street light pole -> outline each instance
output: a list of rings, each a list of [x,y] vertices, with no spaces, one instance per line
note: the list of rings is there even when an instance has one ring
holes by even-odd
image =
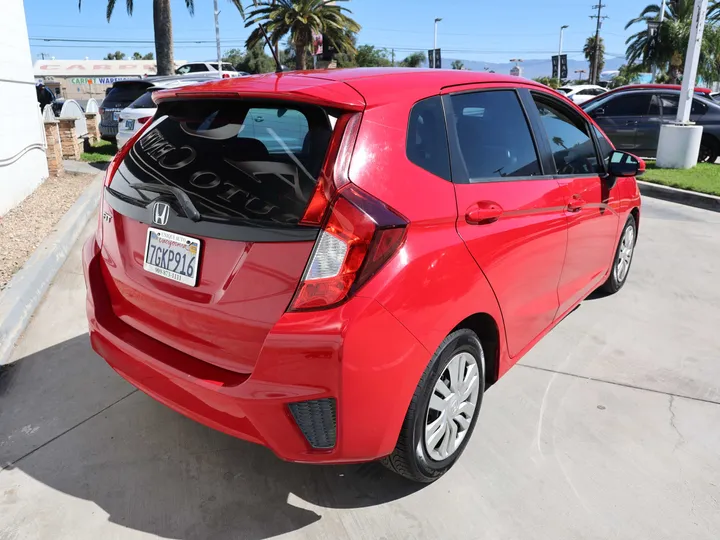
[[[656,31],[656,44],[659,39],[659,35],[660,29],[664,20],[665,11],[666,7],[666,0],[662,0],[660,13],[659,18],[659,25]],[[657,70],[657,66],[653,63],[652,72],[652,77],[651,82],[654,83],[656,82]]]
[[[216,41],[217,53],[218,71],[220,72],[220,76],[222,79],[222,65],[221,46],[220,41],[219,22],[219,18],[218,1],[214,0],[214,17],[215,27]]]
[[[441,18],[435,18],[434,23],[434,43],[433,50],[437,49],[437,35],[438,23],[443,19]]]
[[[560,35],[558,55],[558,60],[557,83],[559,88],[561,85],[561,60],[563,41],[563,34],[565,29],[569,27],[569,25],[563,25],[560,29]]]

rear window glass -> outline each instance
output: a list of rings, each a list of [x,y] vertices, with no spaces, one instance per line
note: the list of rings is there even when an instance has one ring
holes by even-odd
[[[160,196],[181,216],[186,214],[174,197],[130,187],[135,182],[162,184],[179,188],[186,193],[204,219],[219,221],[249,221],[268,224],[293,225],[301,219],[314,192],[332,133],[335,118],[321,108],[312,106],[252,104],[248,102],[224,100],[164,103],[158,110],[155,122],[129,152],[111,183],[110,189],[127,201],[146,206]]]
[[[123,85],[118,85],[111,88],[104,101],[130,104],[145,93],[150,85],[147,84],[121,84]]]
[[[147,91],[141,96],[129,105],[129,108],[134,109],[156,108],[156,106],[152,99],[152,91]]]

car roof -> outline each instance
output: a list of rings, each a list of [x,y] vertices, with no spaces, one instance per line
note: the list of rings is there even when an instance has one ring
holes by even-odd
[[[209,83],[197,88],[193,87],[157,94],[155,99],[162,100],[177,97],[200,97],[200,93],[221,94],[228,98],[235,92],[249,93],[266,97],[294,99],[317,104],[329,104],[357,110],[386,102],[399,92],[408,92],[418,96],[428,96],[439,93],[442,88],[469,84],[496,83],[535,86],[540,89],[549,90],[546,86],[536,82],[513,76],[461,70],[447,70],[412,68],[352,68],[274,73],[227,79]]]

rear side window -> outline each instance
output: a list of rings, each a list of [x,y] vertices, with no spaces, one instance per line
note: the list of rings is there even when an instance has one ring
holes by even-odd
[[[438,95],[416,103],[411,110],[409,121],[406,151],[408,159],[413,163],[429,172],[446,180],[450,180],[450,169],[447,136],[441,99]]]
[[[662,116],[673,117],[673,118],[677,116],[679,105],[679,95],[672,95],[664,94],[657,96],[662,105]],[[691,110],[691,115],[702,115],[706,113],[708,108],[705,104],[696,99],[693,99]]]
[[[558,174],[566,175],[596,174],[604,171],[602,164],[598,162],[597,153],[592,139],[589,133],[587,124],[582,117],[564,108],[547,102],[535,96],[536,103],[551,149]]]
[[[254,105],[249,101],[221,100],[193,100],[167,103],[159,106],[155,122],[126,156],[109,187],[116,195],[144,207],[160,196],[181,216],[186,214],[176,199],[167,195],[133,188],[132,183],[143,182],[178,187],[186,194],[205,220],[233,223],[249,221],[258,224],[295,225],[301,220],[315,189],[332,133],[331,117],[323,108],[303,105]]]
[[[152,91],[147,91],[141,96],[128,106],[132,109],[137,109],[156,108],[156,106],[152,99]]]
[[[541,174],[536,151],[528,124],[515,91],[486,91],[484,92],[457,94],[450,96],[453,114],[449,120],[456,130],[459,149],[470,182],[510,177],[527,177]]]

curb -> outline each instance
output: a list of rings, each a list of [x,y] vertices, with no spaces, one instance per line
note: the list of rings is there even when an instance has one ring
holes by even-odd
[[[667,201],[712,211],[720,212],[720,197],[666,186],[642,181],[637,181],[641,195]]]
[[[37,248],[23,266],[13,277],[0,295],[0,367],[8,363],[14,349],[15,344],[26,328],[34,312],[88,221],[97,209],[102,183],[103,174],[98,174],[73,205],[57,224],[55,228]]]

